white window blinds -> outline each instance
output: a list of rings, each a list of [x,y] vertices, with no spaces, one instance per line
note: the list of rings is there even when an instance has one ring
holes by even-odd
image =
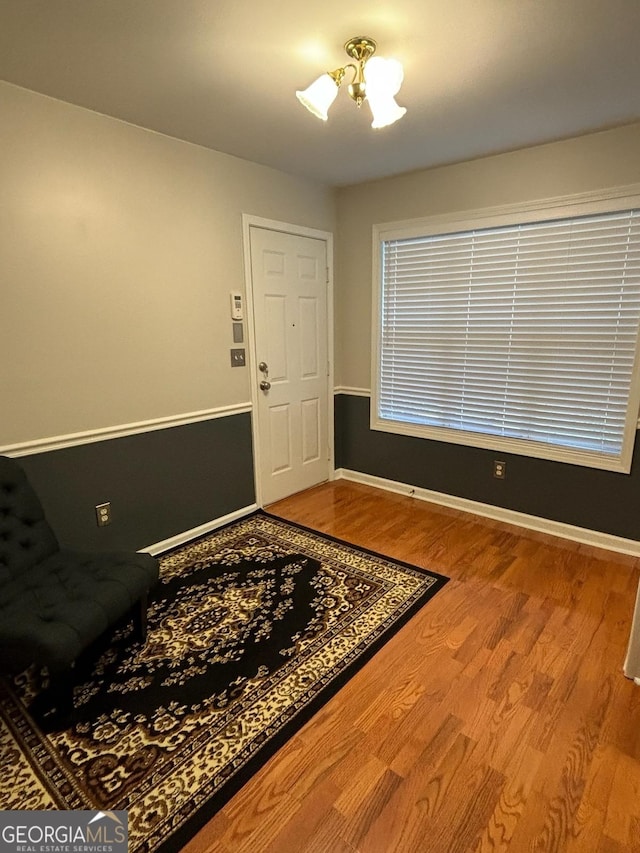
[[[627,211],[405,239],[383,240],[378,339],[377,428],[421,434],[424,427],[527,443],[525,448],[513,444],[508,450],[621,470],[630,464],[637,414],[636,370],[640,313],[640,210]]]

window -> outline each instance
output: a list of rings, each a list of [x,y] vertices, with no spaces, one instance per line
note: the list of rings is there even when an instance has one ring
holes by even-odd
[[[640,314],[640,197],[633,206],[616,207],[620,200],[579,203],[560,203],[552,208],[490,212],[453,223],[441,220],[375,228],[376,240],[372,428],[627,472],[630,468],[640,396],[638,345]]]

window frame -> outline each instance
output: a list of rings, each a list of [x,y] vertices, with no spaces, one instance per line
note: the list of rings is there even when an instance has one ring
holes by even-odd
[[[640,208],[640,183],[596,192],[590,192],[523,203],[453,212],[420,218],[373,225],[373,257],[371,379],[371,399],[370,426],[372,430],[424,438],[439,441],[618,472],[629,473],[639,421],[640,399],[640,339],[637,343],[621,455],[617,457],[525,439],[516,439],[443,427],[420,425],[385,419],[378,416],[380,379],[382,297],[382,250],[384,241],[404,239],[538,222],[551,219],[561,219]]]

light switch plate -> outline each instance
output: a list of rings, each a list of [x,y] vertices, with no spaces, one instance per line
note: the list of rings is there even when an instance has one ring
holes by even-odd
[[[245,348],[233,348],[230,350],[231,358],[231,366],[234,367],[245,366]]]

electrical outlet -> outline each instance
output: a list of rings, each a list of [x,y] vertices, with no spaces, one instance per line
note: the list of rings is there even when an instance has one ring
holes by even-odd
[[[106,502],[95,506],[96,517],[98,526],[100,527],[108,525],[111,523],[111,506],[110,502]]]
[[[498,479],[506,479],[506,462],[497,460],[494,460],[493,467],[493,476]]]

